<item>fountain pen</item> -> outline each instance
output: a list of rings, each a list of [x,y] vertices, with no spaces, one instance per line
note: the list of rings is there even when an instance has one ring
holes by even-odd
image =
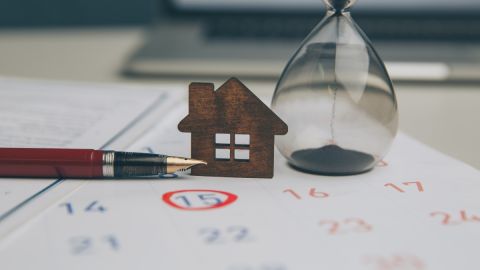
[[[183,171],[197,165],[206,165],[205,161],[198,160],[181,157],[177,157],[148,153],[109,151],[86,149],[66,149],[24,148],[0,148],[0,177],[23,177],[48,178],[52,177],[61,178],[119,178],[140,177],[161,175],[174,173],[178,171]]]

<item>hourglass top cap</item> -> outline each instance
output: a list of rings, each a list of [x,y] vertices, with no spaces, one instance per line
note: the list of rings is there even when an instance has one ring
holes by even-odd
[[[325,3],[329,9],[332,9],[336,11],[342,11],[352,6],[356,1],[357,0],[324,0]]]

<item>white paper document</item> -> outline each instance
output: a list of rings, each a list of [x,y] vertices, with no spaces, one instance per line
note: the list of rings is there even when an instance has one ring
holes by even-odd
[[[312,269],[405,270],[480,269],[479,253],[480,233],[480,174],[477,170],[427,147],[400,133],[389,154],[374,170],[360,175],[336,177],[307,174],[292,169],[277,151],[275,155],[274,179],[256,179],[168,175],[160,178],[108,180],[67,180],[52,189],[60,192],[68,187],[68,183],[78,183],[78,188],[56,201],[22,226],[3,237],[0,243],[0,261],[3,269],[180,269],[237,270],[308,270]],[[128,149],[132,151],[145,151],[184,156],[190,156],[190,135],[177,131],[177,124],[187,113],[186,99],[139,138],[133,138]]]
[[[130,131],[136,123],[157,107],[169,107],[176,104],[182,95],[180,88],[160,89],[149,87],[91,84],[12,79],[0,77],[0,147],[47,147],[56,148],[60,147],[98,149],[107,148],[119,137]],[[57,179],[8,179],[2,178],[0,182],[0,220],[13,212],[24,202],[39,194],[62,181]]]

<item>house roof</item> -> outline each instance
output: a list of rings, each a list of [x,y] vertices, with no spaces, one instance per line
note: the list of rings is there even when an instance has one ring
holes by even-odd
[[[287,125],[269,108],[242,83],[236,78],[231,78],[215,91],[213,89],[213,84],[195,83],[191,84],[189,89],[189,113],[178,125],[179,130],[183,132],[193,132],[207,129],[213,129],[217,132],[237,132],[241,133],[264,132],[279,135],[286,134],[288,130]]]

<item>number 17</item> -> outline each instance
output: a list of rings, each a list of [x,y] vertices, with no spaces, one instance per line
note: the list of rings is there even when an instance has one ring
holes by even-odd
[[[416,181],[412,182],[403,182],[402,184],[406,186],[413,185],[413,184],[416,185],[417,189],[419,192],[423,192],[424,190],[424,188],[421,182],[419,181]],[[396,185],[392,183],[388,183],[383,186],[387,187],[391,187],[399,192],[403,193],[406,191]]]

